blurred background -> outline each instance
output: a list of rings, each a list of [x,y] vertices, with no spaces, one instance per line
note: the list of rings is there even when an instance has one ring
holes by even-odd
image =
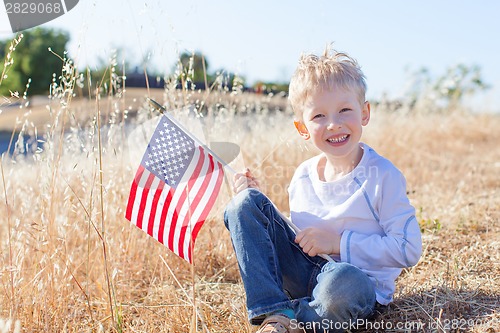
[[[500,3],[492,1],[459,2],[447,0],[437,2],[428,0],[404,2],[394,0],[379,2],[365,0],[353,1],[317,1],[310,3],[302,1],[272,2],[260,0],[242,3],[217,0],[208,2],[196,0],[179,1],[83,0],[68,13],[36,29],[25,30],[25,35],[38,33],[39,38],[52,42],[51,48],[59,54],[65,50],[80,70],[98,74],[113,61],[117,63],[117,70],[124,71],[132,86],[135,73],[144,76],[144,70],[162,85],[162,79],[174,75],[180,56],[187,62],[189,57],[195,55],[195,80],[202,81],[201,57],[205,62],[208,81],[222,72],[239,77],[246,88],[285,90],[301,52],[322,52],[327,44],[333,42],[336,49],[348,53],[359,61],[367,78],[369,100],[401,101],[406,98],[413,98],[424,93],[443,103],[458,99],[473,111],[498,112],[500,99],[500,65],[496,55],[500,47],[494,40],[500,26],[496,16],[500,11]],[[17,78],[11,77],[23,91],[28,75],[32,78],[31,93],[38,93],[37,84],[47,87],[51,77],[50,72],[58,72],[57,59],[48,52],[45,44],[39,49],[40,57],[53,60],[50,66],[41,66],[47,73],[36,75],[36,67]],[[7,46],[16,35],[1,33],[0,56],[5,55]],[[4,82],[2,94],[8,94]]]

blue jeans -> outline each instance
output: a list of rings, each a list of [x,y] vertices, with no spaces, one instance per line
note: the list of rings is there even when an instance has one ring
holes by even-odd
[[[311,328],[314,324],[316,331],[344,332],[337,323],[346,323],[369,317],[373,312],[375,305],[375,293],[373,284],[365,273],[354,266],[346,263],[329,262],[319,256],[310,257],[294,242],[295,233],[278,214],[275,207],[267,197],[257,190],[251,188],[238,193],[226,209],[224,217],[226,226],[230,232],[246,294],[248,314],[252,324],[259,324],[270,312],[286,309],[293,309],[298,323],[310,323],[301,327]]]

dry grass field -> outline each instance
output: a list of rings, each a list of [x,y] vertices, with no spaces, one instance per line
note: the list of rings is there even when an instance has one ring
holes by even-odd
[[[1,126],[21,128],[45,141],[43,150],[28,156],[3,157],[1,166],[0,237],[0,332],[255,332],[246,320],[245,297],[229,236],[223,225],[222,212],[232,194],[225,187],[197,239],[193,268],[123,218],[128,194],[138,161],[129,150],[128,130],[155,115],[144,107],[145,91],[129,91],[121,95],[86,101],[62,97],[52,100],[49,108],[13,110],[0,114]],[[410,200],[416,209],[423,234],[424,254],[416,267],[405,270],[397,282],[398,292],[388,310],[378,316],[366,332],[500,332],[500,148],[500,116],[459,112],[440,114],[423,111],[405,115],[373,107],[371,123],[365,129],[363,140],[396,164],[406,175]],[[296,165],[316,153],[297,136],[285,100],[279,96],[263,97],[241,93],[219,95],[214,91],[206,101],[209,112],[203,124],[211,141],[231,141],[240,145],[242,153],[231,165],[237,169],[248,167],[262,180],[264,191],[285,213],[288,209],[286,189]],[[187,101],[199,104],[204,95],[161,91],[152,96],[172,108]]]

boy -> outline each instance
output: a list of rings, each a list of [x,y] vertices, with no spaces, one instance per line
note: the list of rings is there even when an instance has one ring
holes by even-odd
[[[249,170],[235,175],[233,188],[237,194],[225,211],[225,224],[230,232],[246,293],[248,314],[252,324],[262,324],[258,333],[315,331],[339,332],[355,329],[354,325],[372,314],[377,303],[385,305],[392,301],[396,279],[404,267],[415,265],[421,254],[421,235],[415,212],[406,195],[406,182],[400,171],[389,161],[360,141],[362,129],[370,121],[370,105],[365,100],[366,83],[362,72],[356,61],[347,55],[327,49],[322,56],[303,55],[291,80],[289,90],[289,101],[295,114],[295,126],[304,140],[310,140],[322,153],[302,163],[297,169],[289,186],[291,220],[301,231],[295,234],[281,217],[273,204],[260,192],[258,183]],[[325,254],[334,260],[326,261],[318,254]]]

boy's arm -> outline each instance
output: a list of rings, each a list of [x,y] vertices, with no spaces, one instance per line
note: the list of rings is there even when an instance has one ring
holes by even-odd
[[[377,266],[384,267],[397,267],[402,268],[416,265],[421,255],[422,247],[420,228],[415,216],[415,210],[408,200],[406,193],[406,182],[402,174],[397,170],[397,174],[391,173],[386,174],[380,185],[382,192],[378,209],[374,211],[374,216],[384,231],[385,235],[371,234],[364,234],[347,230],[343,232],[340,245],[342,261],[348,262],[361,268],[365,268]]]

